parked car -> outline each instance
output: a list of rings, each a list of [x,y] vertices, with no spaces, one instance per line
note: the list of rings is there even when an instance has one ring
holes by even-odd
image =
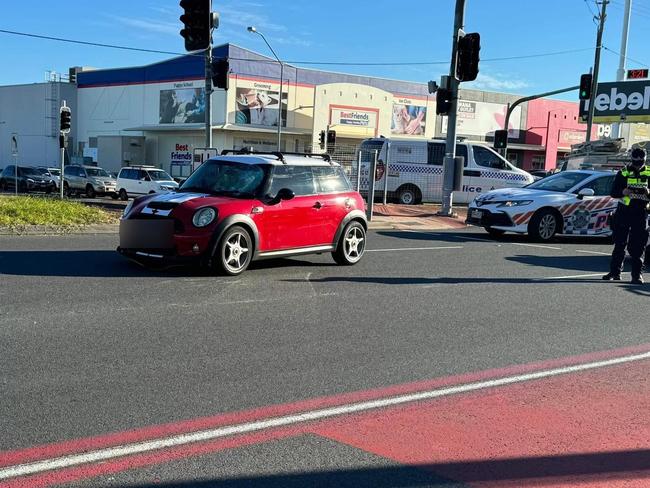
[[[5,168],[0,176],[0,191],[15,190],[17,180],[18,191],[24,193],[32,191],[39,191],[51,193],[56,187],[51,178],[44,175],[37,168],[18,166],[17,176],[15,173],[15,165],[10,165]]]
[[[55,183],[56,189],[58,189],[60,184],[60,180],[61,172],[60,168],[48,167],[39,167],[39,169],[45,169],[49,174],[54,183]]]
[[[116,180],[109,175],[103,168],[94,166],[70,165],[64,168],[64,190],[67,195],[84,193],[89,198],[93,198],[98,195],[110,195],[114,198],[117,198],[116,185]]]
[[[361,157],[361,188],[367,193],[369,189],[368,174],[371,161],[376,151],[379,164],[375,178],[376,182],[375,189],[376,195],[382,194],[388,177],[388,193],[400,203],[409,205],[424,202],[441,202],[442,196],[443,162],[446,150],[445,140],[418,140],[390,139],[380,137],[364,140],[357,153],[357,158]],[[461,189],[453,193],[454,203],[468,203],[480,194],[494,189],[512,187],[522,187],[533,182],[534,178],[529,173],[514,166],[487,145],[474,142],[458,142],[456,146],[456,155],[464,158],[464,168]],[[388,175],[383,166],[388,161]]]
[[[180,185],[168,174],[162,170],[152,166],[130,166],[121,168],[117,178],[117,189],[120,199],[126,200],[131,196],[140,196],[153,193],[176,191]]]
[[[360,194],[354,191],[342,167],[326,155],[266,154],[231,155],[227,153],[203,163],[187,180],[178,192],[138,197],[126,207],[120,225],[120,253],[142,263],[163,263],[172,264],[195,262],[230,275],[241,274],[253,260],[330,252],[339,265],[353,265],[361,259],[365,251],[367,226],[364,202]]]

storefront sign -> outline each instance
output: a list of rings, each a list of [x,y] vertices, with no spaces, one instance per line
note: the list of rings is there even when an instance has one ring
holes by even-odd
[[[463,100],[459,100],[458,104],[457,131],[458,135],[478,136],[483,137],[487,135],[493,135],[494,131],[504,128],[507,106],[503,104]],[[521,126],[521,107],[517,107],[512,113],[509,120],[509,138],[519,138],[519,129]],[[447,130],[447,117],[442,117],[442,133],[446,134]]]
[[[414,100],[406,98],[394,99],[391,124],[391,134],[398,135],[410,135],[421,136],[425,134],[426,126],[426,100]]]
[[[597,94],[594,100],[594,122],[616,122],[620,121],[631,122],[650,122],[650,80],[640,80],[638,81],[624,81],[598,84]],[[580,120],[586,123],[590,101],[581,101],[580,106]]]
[[[330,125],[336,129],[337,126],[350,127],[356,127],[370,129],[375,129],[377,126],[378,110],[352,108],[331,106],[330,109]]]
[[[564,147],[568,147],[572,145],[584,142],[586,138],[586,133],[582,131],[566,130],[559,130],[559,141],[560,145]]]
[[[193,155],[189,145],[187,144],[175,144],[175,150],[171,152],[171,166],[182,166],[191,165],[193,160]]]

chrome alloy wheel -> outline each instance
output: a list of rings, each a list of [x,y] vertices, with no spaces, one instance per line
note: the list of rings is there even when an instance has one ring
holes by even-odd
[[[227,271],[233,274],[237,274],[243,270],[248,264],[251,244],[248,240],[250,238],[241,231],[236,231],[229,236],[223,248],[223,254],[222,256],[223,264]]]
[[[344,238],[344,251],[346,259],[351,263],[355,263],[359,261],[363,255],[365,250],[365,234],[362,228],[355,226],[349,227],[349,229]]]

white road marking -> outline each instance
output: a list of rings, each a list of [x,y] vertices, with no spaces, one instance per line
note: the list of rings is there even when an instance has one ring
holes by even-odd
[[[539,278],[542,280],[557,280],[564,279],[585,278],[603,276],[604,274],[602,271],[601,273],[583,274],[579,275],[559,276],[551,277]]]
[[[588,250],[576,250],[576,252],[581,253],[587,254],[602,255],[607,256],[611,256],[611,252],[590,251]]]
[[[592,362],[493,379],[380,399],[355,403],[305,412],[200,431],[102,449],[29,463],[0,468],[0,480],[30,475],[90,463],[106,461],[116,458],[217,439],[229,436],[239,435],[361,412],[432,399],[545,378],[650,359],[650,350],[648,352],[624,356],[607,360]]]
[[[378,249],[366,250],[366,252],[386,252],[409,251],[416,251],[433,250],[456,249],[463,249],[463,246],[440,246],[436,247],[414,247],[398,248],[382,249]]]
[[[533,244],[523,243],[509,243],[517,246],[532,247],[545,249],[558,250],[562,250],[562,248],[544,245]]]

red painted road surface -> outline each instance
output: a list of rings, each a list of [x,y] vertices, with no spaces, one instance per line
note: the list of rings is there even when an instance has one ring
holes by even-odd
[[[73,466],[0,482],[0,488],[44,487],[269,441],[307,434],[315,434],[403,464],[416,465],[437,475],[477,487],[650,487],[650,359],[519,383],[309,423],[303,423],[112,459],[101,463]],[[405,385],[223,415],[10,452],[0,453],[0,472],[4,467],[114,446],[329,407],[463,384],[650,351],[649,344],[638,347],[432,380]]]

